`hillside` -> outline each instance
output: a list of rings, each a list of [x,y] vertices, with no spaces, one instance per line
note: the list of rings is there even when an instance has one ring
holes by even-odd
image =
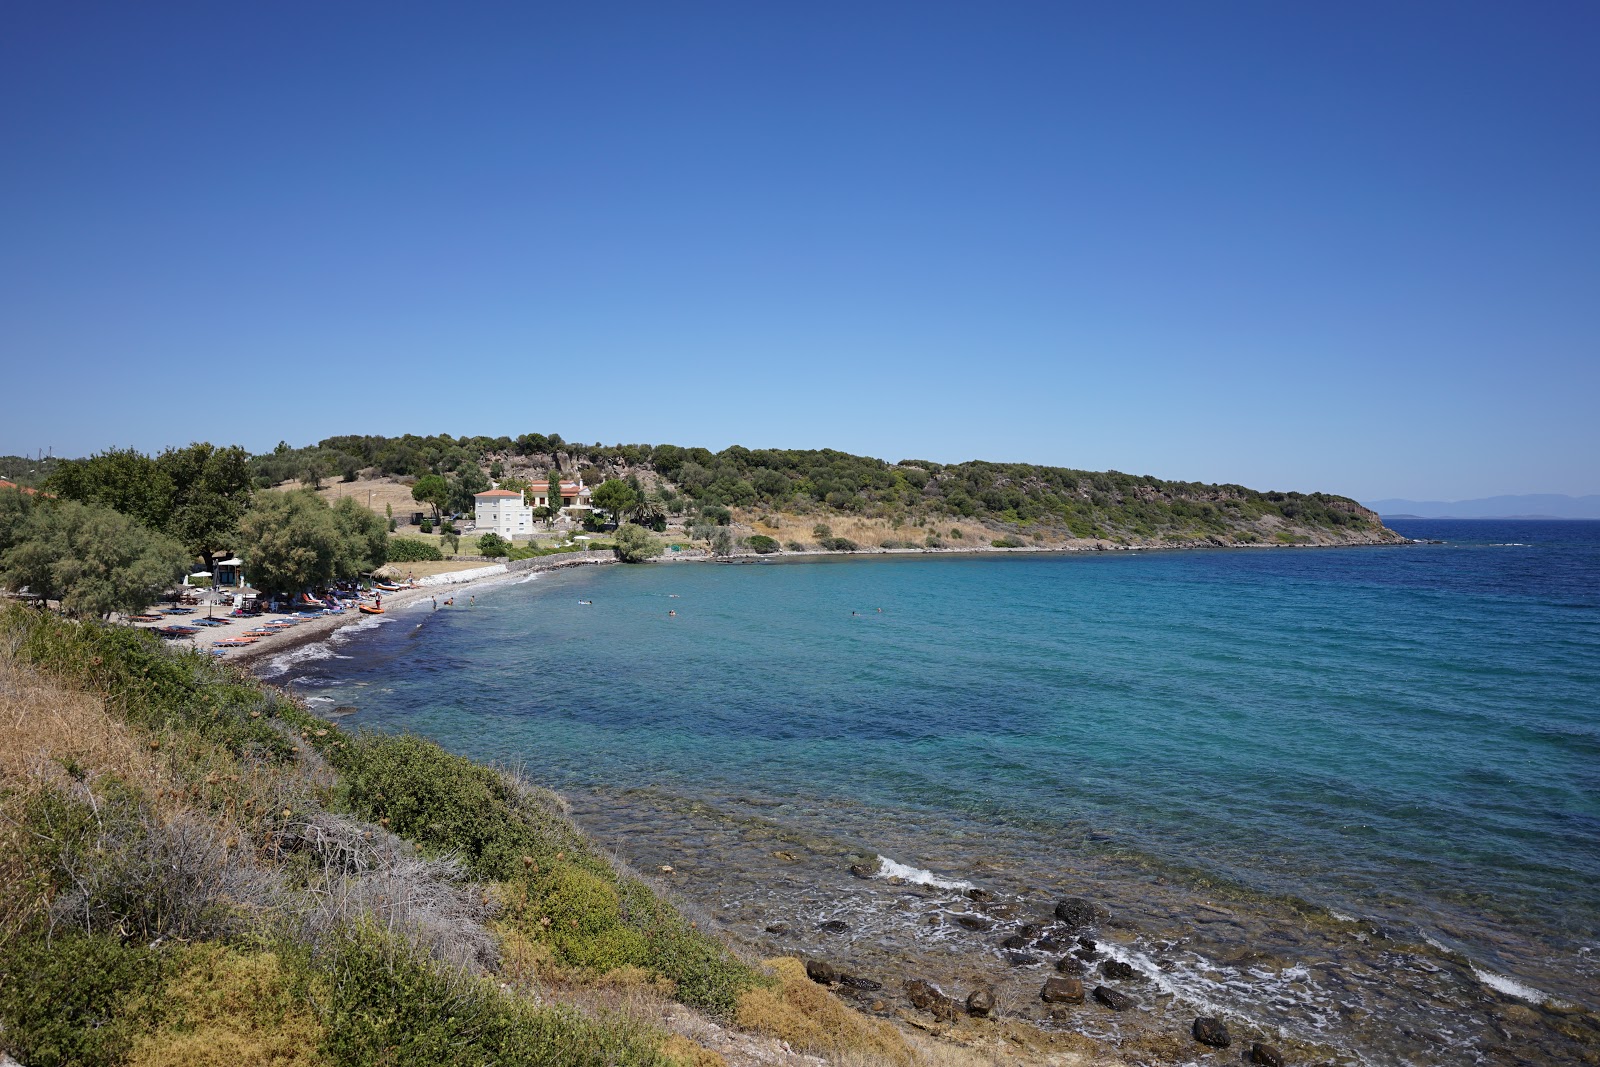
[[[467,488],[505,478],[541,480],[552,470],[597,484],[611,477],[630,481],[667,516],[741,525],[784,541],[808,545],[818,524],[867,546],[892,541],[891,547],[971,547],[997,540],[1046,547],[1395,543],[1404,539],[1384,527],[1378,515],[1351,499],[1330,494],[1262,491],[1238,485],[1171,481],[1122,473],[976,461],[948,465],[918,460],[887,461],[835,451],[728,448],[720,452],[668,444],[588,445],[564,442],[558,435],[525,434],[517,438],[347,436],[330,438],[303,449],[280,448],[251,462],[264,487],[288,480],[410,479],[432,473],[453,475]]]

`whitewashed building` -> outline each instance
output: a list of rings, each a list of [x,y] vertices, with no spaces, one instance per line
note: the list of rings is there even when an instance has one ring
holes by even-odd
[[[532,508],[525,503],[523,493],[500,489],[492,489],[475,495],[475,517],[476,529],[481,533],[493,532],[509,541],[515,538],[528,538],[533,532]]]

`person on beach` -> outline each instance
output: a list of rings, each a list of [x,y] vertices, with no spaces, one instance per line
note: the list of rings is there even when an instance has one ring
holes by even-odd
[[[432,610],[437,611],[439,606],[436,595],[430,599],[432,599]]]

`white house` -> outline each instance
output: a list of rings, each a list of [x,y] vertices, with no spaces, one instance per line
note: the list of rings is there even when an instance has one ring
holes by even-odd
[[[592,510],[591,499],[591,489],[584,485],[581,475],[577,482],[559,481],[559,502],[554,505],[558,510]],[[530,483],[528,494],[534,506],[552,507],[550,485],[548,481]]]
[[[524,493],[500,489],[492,489],[475,495],[475,521],[477,530],[481,532],[493,532],[508,540],[518,537],[528,538],[533,532],[532,508],[524,503]]]

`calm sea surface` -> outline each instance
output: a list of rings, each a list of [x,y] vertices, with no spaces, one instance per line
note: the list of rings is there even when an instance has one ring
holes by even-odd
[[[672,888],[759,949],[831,957],[898,990],[899,978],[929,973],[954,994],[979,981],[995,983],[1020,1015],[1122,1041],[1208,1009],[1229,1015],[1238,1027],[1353,1062],[1495,1062],[1509,1050],[1550,1063],[1577,1054],[1600,969],[1600,522],[1394,521],[1401,533],[1447,543],[1379,548],[835,559],[724,566],[686,564],[585,569],[481,588],[436,613],[426,601],[275,665],[318,706],[355,705],[352,724],[420,732],[461,753],[521,763],[531,776],[568,794],[586,828],[643,870],[672,865]],[[1036,991],[1061,951],[1005,951],[996,942],[1023,922],[1044,922],[1060,895],[1092,896],[1111,913],[1096,950],[1139,966],[1142,1012],[1049,1018]],[[972,911],[959,882],[995,892],[983,932],[950,921]],[[911,881],[852,878],[847,868],[877,855]],[[816,931],[827,917],[847,920],[845,934]]]

